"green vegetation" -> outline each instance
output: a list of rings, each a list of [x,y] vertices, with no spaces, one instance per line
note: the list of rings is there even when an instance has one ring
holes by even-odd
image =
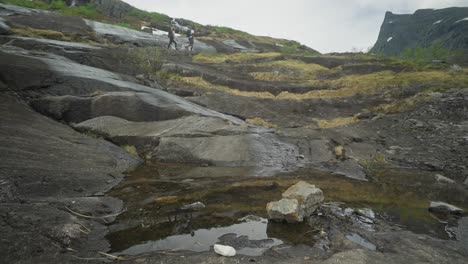
[[[78,16],[90,19],[97,19],[103,16],[96,8],[95,5],[91,4],[83,5],[84,6],[68,7],[64,0],[54,0],[49,3],[43,1],[35,0],[0,0],[0,3],[4,3],[9,4],[21,6],[35,9],[50,10],[60,13],[64,15],[73,16]]]
[[[443,43],[436,43],[431,46],[426,48],[420,47],[412,49],[405,49],[400,56],[402,60],[410,63],[421,64],[426,64],[431,62],[434,60],[442,60],[446,61],[449,58],[451,51],[443,47]]]
[[[23,27],[21,28],[16,28],[12,29],[12,32],[18,35],[26,37],[43,38],[56,40],[63,41],[67,41],[80,42],[92,45],[98,45],[100,44],[89,39],[79,35],[67,34],[62,32],[51,30],[34,29],[27,27]],[[111,44],[106,44],[109,45]]]
[[[152,47],[138,48],[133,47],[129,48],[125,48],[121,50],[114,52],[112,55],[116,62],[120,64],[132,65],[135,74],[142,74],[148,76],[155,75],[161,68],[163,62],[161,52],[159,49]]]
[[[359,119],[358,119],[354,117],[337,117],[339,118],[329,119],[314,119],[317,123],[320,128],[331,128],[353,124],[359,122]]]
[[[303,82],[308,81],[316,78],[319,74],[326,73],[334,72],[335,71],[319,65],[311,63],[306,63],[302,61],[296,60],[281,60],[277,61],[255,64],[254,66],[258,68],[263,71],[253,72],[249,74],[255,79],[266,81],[280,81]]]
[[[54,0],[50,2],[38,0],[0,0],[0,3],[6,3],[36,9],[50,10],[64,15],[73,16],[77,16],[102,22],[114,24],[136,30],[139,30],[141,25],[148,25],[163,30],[168,30],[171,26],[171,17],[161,13],[144,11],[136,8],[132,8],[121,18],[110,17],[105,15],[95,4],[89,4],[81,6],[70,7],[62,0]],[[270,45],[274,47],[281,46],[281,52],[289,54],[315,55],[316,53],[312,52],[308,52],[306,47],[297,42],[293,41],[261,36],[255,36],[245,32],[222,26],[215,26],[209,25],[205,26],[188,20],[183,20],[181,23],[195,30],[197,35],[201,39],[209,39],[220,40],[231,39],[256,42]]]
[[[177,81],[186,84],[190,84],[202,88],[220,91],[240,96],[253,97],[267,99],[300,100],[323,98],[340,98],[356,96],[389,95],[400,92],[406,88],[417,87],[425,87],[421,92],[427,93],[452,88],[468,87],[468,73],[467,71],[456,74],[446,71],[429,70],[429,71],[404,72],[396,73],[392,71],[385,71],[368,74],[358,75],[346,75],[336,79],[326,80],[311,79],[303,83],[305,84],[324,87],[336,87],[336,89],[313,90],[302,94],[285,92],[275,95],[269,92],[258,92],[242,91],[225,86],[213,84],[205,80],[201,77],[186,77],[178,76]],[[324,127],[337,126],[355,122],[355,119],[350,117],[337,120],[324,120],[319,123]]]
[[[99,19],[103,15],[96,9],[95,5],[91,4],[87,4],[87,5],[71,7],[66,6],[66,5],[60,9],[56,10],[55,11],[64,15],[71,16],[77,16],[89,19],[93,19],[94,20]],[[57,1],[60,2],[62,1]]]
[[[273,58],[281,56],[281,54],[272,52],[268,53],[244,53],[240,52],[240,53],[227,54],[215,53],[200,53],[194,56],[193,59],[194,62],[208,64],[213,64],[226,62],[228,61],[237,63],[242,62],[246,62],[259,59]]]
[[[138,157],[138,153],[136,147],[134,146],[124,145],[126,146],[122,146],[122,147],[126,152],[135,157]]]
[[[171,19],[170,17],[164,14],[154,12],[150,12],[142,10],[135,8],[133,8],[127,15],[127,16],[123,19],[129,23],[131,22],[129,21],[146,21],[157,26],[166,25],[167,27],[170,25]]]
[[[56,40],[66,41],[70,41],[71,39],[72,38],[66,36],[61,32],[50,30],[44,30],[28,28],[14,28],[16,29],[12,29],[13,33],[23,36],[30,37],[35,37],[51,39]]]
[[[366,173],[367,176],[372,179],[376,178],[384,173],[387,167],[388,163],[386,160],[384,155],[376,153],[377,154],[373,155],[370,159],[361,161],[360,164],[363,168]]]
[[[0,3],[10,4],[20,6],[36,9],[41,9],[45,10],[50,9],[52,4],[48,4],[42,1],[20,0],[0,0]],[[61,1],[52,1],[55,2],[63,2]]]
[[[135,30],[140,30],[140,28],[138,26],[131,24],[123,22],[118,23],[114,24],[122,27],[124,27]]]

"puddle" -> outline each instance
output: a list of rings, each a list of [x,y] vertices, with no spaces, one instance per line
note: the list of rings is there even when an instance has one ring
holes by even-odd
[[[265,206],[268,202],[280,199],[283,191],[301,179],[316,185],[324,191],[326,202],[344,202],[343,207],[360,208],[371,208],[376,214],[377,219],[384,219],[416,233],[425,234],[442,239],[448,239],[446,219],[440,219],[429,213],[427,209],[431,200],[442,200],[458,206],[468,203],[468,196],[462,187],[437,185],[432,177],[426,172],[399,170],[385,172],[368,182],[357,181],[328,173],[310,169],[272,177],[251,177],[251,168],[198,167],[176,164],[148,164],[131,173],[126,180],[112,190],[109,195],[123,200],[128,210],[119,216],[115,224],[109,226],[111,232],[107,237],[111,244],[111,252],[131,255],[164,250],[186,250],[198,252],[208,251],[213,244],[220,242],[235,247],[239,254],[253,256],[262,254],[270,248],[281,244],[292,245],[314,245],[313,234],[307,225],[290,225],[267,222]],[[181,210],[182,206],[190,204],[201,201],[207,207],[192,211]],[[254,215],[259,217],[239,220],[249,215]],[[354,235],[347,239],[359,241]]]
[[[211,246],[217,243],[221,243],[227,245],[235,246],[238,254],[250,256],[256,256],[260,255],[269,248],[283,243],[281,240],[267,237],[267,228],[268,220],[263,218],[256,220],[249,220],[236,224],[230,226],[206,229],[200,229],[193,231],[189,234],[174,235],[160,240],[150,241],[133,246],[119,253],[127,255],[136,255],[148,252],[160,251],[187,250],[197,252],[209,251]]]

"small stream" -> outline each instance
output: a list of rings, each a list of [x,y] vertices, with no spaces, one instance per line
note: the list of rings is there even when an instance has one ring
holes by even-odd
[[[241,167],[203,167],[175,164],[147,164],[134,171],[107,195],[122,199],[125,203],[127,211],[119,216],[115,224],[110,226],[111,233],[107,237],[115,254],[135,255],[149,252],[185,250],[197,252],[209,251],[214,243],[226,243],[235,246],[239,254],[251,256],[262,255],[268,248],[284,244],[295,245],[299,244],[313,245],[314,241],[306,224],[291,225],[267,222],[265,206],[268,202],[280,199],[283,191],[300,180],[304,180],[324,190],[325,202],[342,202],[344,207],[359,208],[370,208],[376,213],[377,218],[403,227],[415,233],[425,234],[442,239],[451,239],[451,233],[446,231],[454,224],[447,220],[429,213],[427,209],[431,200],[440,200],[459,206],[467,204],[468,196],[462,187],[455,185],[444,185],[436,182],[433,173],[413,170],[383,170],[367,182],[355,180],[325,172],[308,169],[271,177],[262,177],[255,175],[256,169]],[[201,201],[206,207],[199,210],[182,210],[181,206]],[[349,237],[355,239],[356,235],[351,233]]]

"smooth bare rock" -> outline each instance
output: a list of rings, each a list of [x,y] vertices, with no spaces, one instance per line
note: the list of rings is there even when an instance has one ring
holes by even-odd
[[[78,217],[66,209],[65,206],[76,212],[95,216],[110,215],[120,212],[122,208],[122,201],[108,197],[90,197],[94,195],[100,196],[117,184],[124,176],[124,172],[137,166],[140,162],[120,148],[108,142],[83,135],[65,125],[43,116],[34,111],[25,103],[5,93],[0,98],[0,216],[0,232],[3,236],[0,240],[0,250],[4,263],[69,263],[74,261],[70,257],[61,253],[63,248],[72,247],[80,252],[80,256],[91,257],[98,251],[108,252],[110,246],[104,238],[108,231],[106,226],[101,222]],[[89,235],[83,235],[81,228],[77,221],[93,230]],[[107,221],[113,220],[110,216]]]
[[[130,44],[138,46],[155,46],[165,47],[169,43],[168,39],[166,35],[155,35],[144,32],[123,27],[115,25],[108,24],[95,21],[84,19],[85,23],[91,28],[99,35],[105,36],[109,39],[114,43],[123,44]],[[194,46],[194,50],[198,52],[202,51],[205,52],[210,52],[214,53],[217,52],[216,48],[201,41],[196,40]],[[176,38],[177,42],[184,45],[189,41],[184,38]]]
[[[467,256],[468,256],[468,217],[464,217],[458,221],[458,226],[456,235],[459,242],[459,246],[462,252]]]
[[[440,174],[436,174],[435,177],[436,181],[440,183],[449,184],[453,184],[457,183],[455,181]]]
[[[6,23],[4,19],[0,17],[0,35],[4,35],[11,34],[11,29]]]
[[[156,151],[155,156],[161,161],[169,162],[200,163],[205,163],[223,166],[244,166],[257,168],[253,174],[258,175],[272,175],[278,172],[297,168],[298,161],[297,160],[298,151],[296,146],[282,142],[275,135],[268,133],[244,133],[246,134],[228,135],[214,135],[207,137],[201,137],[196,134],[191,138],[189,133],[184,137],[165,137],[161,138],[160,143]]]
[[[434,212],[440,213],[455,214],[462,214],[464,210],[460,208],[450,204],[443,202],[439,202],[441,201],[435,202],[433,200],[430,204],[429,211]]]
[[[185,205],[181,207],[181,210],[198,210],[202,209],[206,207],[206,205],[201,202],[196,202],[194,203]]]
[[[299,208],[300,207],[299,202],[295,199],[282,199],[278,201],[268,203],[266,207],[269,219],[277,221],[282,221],[284,220],[289,223],[294,223],[303,222],[305,216]]]
[[[299,206],[300,214],[305,216],[309,216],[315,211],[317,207],[324,199],[323,193],[321,189],[317,188],[313,185],[303,181],[300,181],[286,190],[282,195],[283,198],[290,199],[295,199],[299,202]]]
[[[215,244],[214,247],[214,251],[218,254],[222,256],[228,257],[232,257],[236,255],[236,251],[233,247],[229,246],[219,245],[220,244]]]

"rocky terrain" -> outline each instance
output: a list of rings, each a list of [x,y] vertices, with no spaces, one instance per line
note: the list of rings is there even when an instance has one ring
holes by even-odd
[[[391,56],[399,55],[406,49],[426,48],[437,45],[452,51],[458,52],[456,56],[450,59],[461,61],[466,63],[467,59],[466,55],[468,50],[467,37],[465,33],[468,29],[468,8],[464,7],[455,7],[443,9],[428,9],[418,10],[413,14],[394,14],[390,12],[386,12],[384,21],[382,25],[378,39],[371,52],[377,54],[383,54]]]
[[[179,235],[197,236],[197,230],[226,227],[251,214],[264,218],[266,204],[300,179],[311,182],[323,189],[326,203],[301,227],[257,221],[269,236],[255,240],[223,235],[224,243],[265,250],[250,257],[242,254],[224,262],[295,263],[465,263],[467,259],[467,222],[463,215],[444,216],[434,222],[448,237],[441,237],[429,232],[415,233],[387,219],[385,210],[377,217],[361,212],[356,208],[395,204],[410,211],[422,210],[428,218],[429,201],[443,201],[467,210],[468,110],[468,71],[449,65],[421,65],[363,54],[306,56],[301,52],[284,52],[273,44],[266,45],[241,39],[197,38],[194,52],[167,50],[167,36],[154,35],[111,24],[0,3],[0,90],[2,94],[0,110],[1,155],[0,164],[0,253],[8,263],[56,263],[119,260],[130,263],[219,263],[219,258],[205,248],[197,253],[180,250],[142,250],[148,241],[157,241]],[[183,205],[201,201],[207,204],[206,208],[189,215]],[[310,234],[305,243],[297,234]]]

